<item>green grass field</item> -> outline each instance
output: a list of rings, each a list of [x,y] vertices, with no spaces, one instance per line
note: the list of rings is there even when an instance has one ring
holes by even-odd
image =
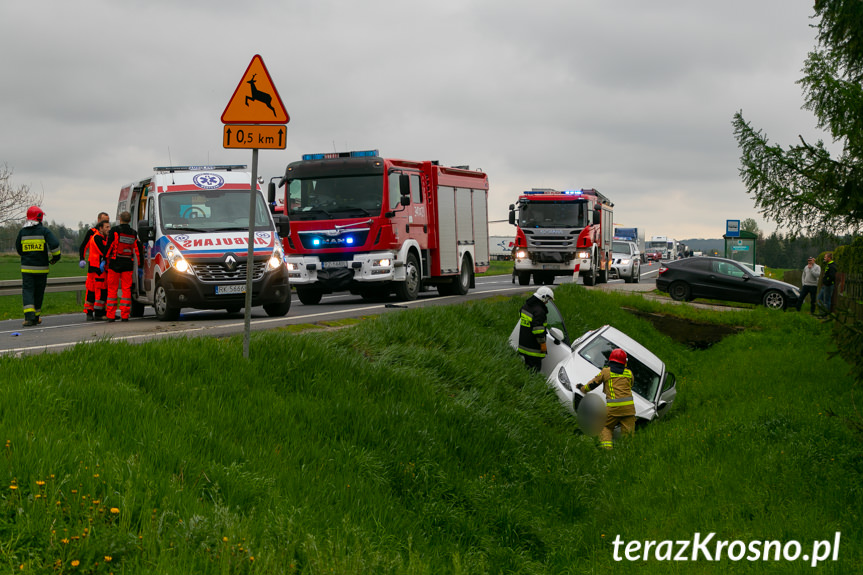
[[[697,311],[697,318],[745,326],[746,330],[700,352],[687,349],[622,307],[674,313],[683,308],[569,285],[556,287],[556,299],[574,335],[609,322],[650,347],[677,374],[679,396],[667,419],[646,427],[611,452],[599,451],[595,439],[581,435],[540,376],[528,373],[506,343],[523,300],[503,298],[453,306],[405,310],[334,331],[253,333],[249,361],[242,358],[242,337],[165,340],[141,345],[108,342],[82,345],[64,353],[1,359],[0,417],[5,445],[0,463],[0,565],[7,573],[413,573],[852,573],[863,562],[861,440],[844,422],[856,409],[849,365],[830,357],[829,326],[797,313]],[[637,560],[615,560],[614,541],[692,541],[696,535],[747,545],[754,541],[800,542],[798,561],[705,560]],[[802,557],[818,541],[831,541],[841,532],[837,561],[826,559],[814,570]]]

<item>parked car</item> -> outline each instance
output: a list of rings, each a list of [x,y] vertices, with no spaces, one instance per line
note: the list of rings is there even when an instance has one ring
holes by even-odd
[[[576,386],[588,382],[605,366],[612,351],[619,348],[625,350],[628,356],[628,367],[633,374],[633,395],[636,411],[637,423],[647,423],[665,415],[673,403],[677,393],[675,376],[667,370],[664,362],[642,345],[614,327],[607,325],[587,332],[570,344],[564,321],[553,301],[548,303],[547,356],[543,360],[541,371],[561,402],[569,412],[578,418],[578,408],[584,395]],[[519,327],[517,323],[510,337],[510,345],[517,350]],[[600,386],[588,393],[598,395],[604,403],[605,397]]]
[[[641,255],[637,246],[634,242],[626,241],[613,241],[612,248],[611,275],[623,279],[627,283],[640,282],[640,273]]]
[[[753,270],[742,264],[729,259],[713,257],[700,257],[668,262],[661,267],[656,282],[657,289],[668,293],[676,301],[690,301],[696,298],[704,298],[746,303],[761,304],[772,309],[785,309],[795,306],[799,295],[799,289],[791,284],[756,275]]]

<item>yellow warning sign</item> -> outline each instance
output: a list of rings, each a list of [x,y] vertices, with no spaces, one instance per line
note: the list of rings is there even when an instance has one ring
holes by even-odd
[[[252,60],[221,117],[222,124],[285,124],[289,122],[289,117],[264,63],[260,55],[255,55]]]

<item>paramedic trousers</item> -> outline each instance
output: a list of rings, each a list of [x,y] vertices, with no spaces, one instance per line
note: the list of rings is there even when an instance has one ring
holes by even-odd
[[[118,305],[118,290],[120,290],[119,307],[122,320],[130,318],[131,302],[132,271],[117,272],[110,269],[107,272],[107,317],[110,319],[115,319]]]
[[[41,313],[41,309],[47,282],[48,273],[32,273],[22,272],[22,295],[24,316],[26,321],[30,321],[38,323]]]
[[[634,431],[636,418],[634,414],[621,416],[608,413],[605,425],[600,432],[600,447],[607,449],[613,449],[613,429],[620,423],[621,431],[623,436],[631,435]]]
[[[100,317],[105,315],[106,301],[106,273],[96,273],[90,272],[87,274],[86,287],[87,291],[84,312],[95,312],[95,317]]]

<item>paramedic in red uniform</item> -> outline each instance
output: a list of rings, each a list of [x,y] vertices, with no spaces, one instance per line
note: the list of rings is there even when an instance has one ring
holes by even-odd
[[[88,266],[86,283],[87,291],[84,309],[87,321],[106,319],[106,275],[103,263],[105,259],[107,235],[110,229],[110,223],[106,220],[102,220],[94,227],[95,233],[91,234],[85,249]]]
[[[131,215],[127,210],[119,215],[120,225],[111,228],[108,237],[106,250],[107,268],[107,317],[109,322],[114,322],[116,318],[118,287],[121,291],[119,306],[122,321],[128,321],[131,309],[131,289],[135,261],[141,266],[141,259],[136,232],[130,225]]]

